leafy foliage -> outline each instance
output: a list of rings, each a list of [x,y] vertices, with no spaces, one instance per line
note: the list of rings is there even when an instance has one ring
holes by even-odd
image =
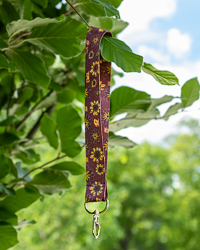
[[[17,231],[26,225],[31,224],[32,220],[18,221],[18,212],[48,194],[63,193],[72,186],[70,180],[72,175],[81,175],[84,171],[83,167],[76,161],[84,146],[82,128],[84,117],[84,98],[85,40],[87,29],[87,24],[108,30],[113,33],[113,37],[104,37],[101,44],[101,53],[105,59],[114,63],[126,72],[141,72],[142,68],[152,74],[156,80],[163,84],[178,84],[177,78],[170,72],[157,71],[153,66],[143,65],[143,57],[136,54],[124,42],[115,38],[128,24],[121,19],[117,8],[123,0],[76,0],[73,4],[79,16],[69,4],[53,0],[26,0],[22,1],[2,0],[0,4],[0,148],[0,232],[1,239],[0,248],[7,249],[17,244]],[[165,96],[158,99],[153,99],[147,93],[127,87],[121,87],[111,92],[110,127],[110,146],[135,147],[136,143],[114,133],[119,130],[130,126],[142,126],[152,119],[166,119],[171,115],[189,106],[199,98],[199,84],[197,79],[191,79],[183,86],[180,99],[181,103],[170,107],[165,116],[161,117],[157,106],[170,101],[175,97]],[[114,75],[124,75],[112,70],[111,86],[115,84]],[[47,157],[47,152],[51,152],[51,158]]]

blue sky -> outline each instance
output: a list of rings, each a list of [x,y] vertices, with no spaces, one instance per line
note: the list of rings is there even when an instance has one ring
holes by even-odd
[[[176,74],[180,82],[180,86],[164,86],[159,84],[150,76],[144,73],[126,73],[123,78],[116,77],[116,82],[117,86],[125,85],[149,93],[154,98],[158,98],[167,95],[180,96],[181,90],[181,86],[188,80],[194,77],[200,77],[200,30],[199,26],[200,20],[200,0],[139,0],[124,0],[119,8],[122,20],[128,21],[130,25],[119,35],[119,39],[123,40],[130,46],[134,53],[137,53],[143,56],[145,62],[153,64],[156,68],[170,71]],[[183,113],[173,116],[167,121],[152,121],[145,125],[139,128],[134,128],[126,129],[120,132],[121,135],[126,135],[135,142],[140,143],[145,140],[156,143],[161,142],[164,137],[172,133],[178,132],[176,125],[181,119],[187,119],[191,117],[196,118],[200,118],[200,102],[198,101],[187,110],[188,112]],[[164,114],[169,105],[161,105],[160,112]],[[178,101],[173,100],[170,105]]]

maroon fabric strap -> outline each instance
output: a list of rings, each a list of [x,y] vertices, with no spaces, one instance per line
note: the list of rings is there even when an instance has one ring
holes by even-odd
[[[101,40],[104,35],[111,36],[113,35],[108,31],[93,27],[89,27],[86,38],[86,58],[85,81],[85,125],[86,169],[86,189],[85,202],[95,202],[106,201],[108,197],[107,192],[106,171],[107,173],[107,162],[109,123],[110,99],[110,85],[111,63],[104,60],[100,51],[100,44]]]

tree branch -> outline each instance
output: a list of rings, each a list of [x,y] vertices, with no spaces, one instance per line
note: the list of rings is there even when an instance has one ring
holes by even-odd
[[[21,122],[17,125],[16,130],[18,131],[22,128],[26,121],[30,116],[36,109],[39,104],[45,99],[49,96],[50,96],[50,95],[53,91],[52,89],[48,94],[41,99],[37,104],[36,103],[34,107],[33,105],[33,107],[27,114]]]
[[[45,113],[47,113],[49,115],[52,113],[57,104],[58,103],[55,103],[49,107],[44,111],[43,111],[38,120],[30,131],[26,137],[26,139],[30,139],[29,140],[34,138],[35,135],[39,129],[40,128],[40,124],[41,120]]]
[[[30,32],[24,33],[20,35],[16,38],[8,43],[8,45],[10,45],[14,43],[18,40],[23,37],[31,34],[32,32],[31,30]]]
[[[89,26],[89,25],[85,19],[83,17],[73,6],[68,0],[65,1],[70,5],[70,6],[77,14],[82,20],[86,25],[88,28]]]

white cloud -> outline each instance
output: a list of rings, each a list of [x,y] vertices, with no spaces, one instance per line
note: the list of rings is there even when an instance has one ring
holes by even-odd
[[[189,34],[181,34],[180,30],[176,29],[177,28],[173,28],[168,31],[166,44],[168,49],[175,57],[180,58],[185,55],[185,53],[190,51],[192,40]]]
[[[162,63],[169,63],[170,59],[170,56],[169,55],[165,55],[163,54],[158,50],[153,49],[148,47],[149,46],[144,45],[140,45],[142,46],[139,46],[137,52],[144,57],[144,61],[148,63],[145,58],[145,57],[149,57],[155,61]]]
[[[119,8],[119,10],[122,20],[127,21],[128,21],[130,25],[128,27],[123,33],[124,37],[131,33],[137,31],[142,31],[147,30],[150,22],[154,19],[160,17],[167,17],[174,13],[176,9],[176,1],[178,0],[161,0],[163,1],[157,0],[139,0],[141,1],[135,0],[127,0],[123,1]]]

